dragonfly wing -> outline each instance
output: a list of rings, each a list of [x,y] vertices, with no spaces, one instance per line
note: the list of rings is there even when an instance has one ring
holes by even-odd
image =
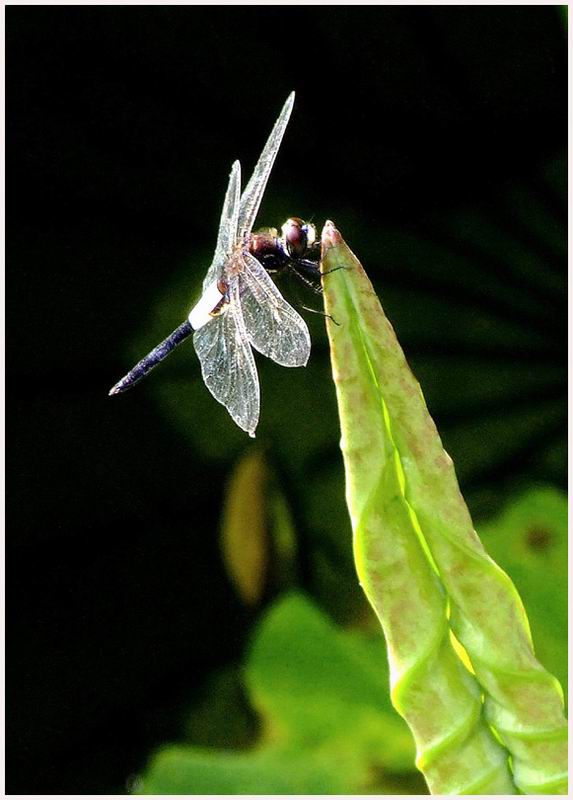
[[[241,287],[241,306],[248,337],[253,347],[261,353],[283,366],[305,366],[309,358],[311,346],[309,331],[305,321],[283,297],[264,268],[250,253],[243,253],[243,268],[238,276]]]
[[[296,93],[292,92],[287,99],[275,124],[249,181],[241,197],[239,220],[238,228],[240,236],[250,233],[254,224],[266,185],[291,114]]]
[[[229,290],[230,302],[220,314],[194,333],[194,345],[201,364],[202,376],[207,387],[217,401],[224,405],[238,426],[253,436],[258,423],[260,407],[260,394],[258,377],[254,358],[247,334],[239,300],[239,286],[236,280]]]
[[[203,292],[211,285],[222,277],[226,263],[234,246],[237,241],[238,223],[240,207],[240,192],[241,176],[240,163],[238,160],[233,163],[222,211],[215,254],[211,265],[203,282]]]

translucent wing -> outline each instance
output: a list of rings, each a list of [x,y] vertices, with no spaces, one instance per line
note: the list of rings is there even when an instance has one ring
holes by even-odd
[[[212,263],[203,282],[203,291],[222,276],[224,268],[233,247],[237,241],[238,231],[238,222],[240,207],[240,190],[241,176],[240,163],[237,159],[233,164],[225,197],[220,223],[216,248]]]
[[[296,93],[292,92],[287,99],[270,135],[249,181],[241,197],[240,210],[238,228],[240,236],[251,232],[262,198],[273,165],[291,114]]]
[[[259,382],[252,350],[247,335],[239,301],[239,284],[235,280],[229,291],[230,301],[224,311],[193,334],[194,345],[201,364],[202,376],[207,387],[217,401],[224,405],[237,425],[253,437],[259,419],[260,401]]]
[[[238,277],[241,289],[241,306],[247,335],[252,345],[261,353],[283,366],[305,366],[310,354],[311,345],[308,327],[302,318],[284,299],[266,271],[256,259],[248,253],[243,253],[244,266]]]

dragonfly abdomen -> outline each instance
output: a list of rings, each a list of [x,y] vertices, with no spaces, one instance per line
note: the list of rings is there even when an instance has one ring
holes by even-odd
[[[172,350],[193,333],[194,329],[188,320],[186,320],[148,354],[116,384],[112,388],[109,392],[109,396],[124,392],[143,378],[172,351]]]

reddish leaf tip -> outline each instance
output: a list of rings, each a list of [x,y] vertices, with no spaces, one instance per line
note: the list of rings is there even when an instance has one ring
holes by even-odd
[[[323,253],[332,247],[339,245],[342,241],[342,237],[332,221],[327,220],[323,228],[321,236],[321,242],[323,250]]]

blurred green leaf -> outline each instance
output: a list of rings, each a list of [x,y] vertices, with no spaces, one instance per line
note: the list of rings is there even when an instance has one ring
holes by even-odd
[[[221,548],[225,567],[238,593],[246,604],[255,605],[261,600],[264,590],[269,551],[265,497],[268,473],[263,454],[258,450],[253,450],[246,453],[233,470],[226,493],[221,526]]]
[[[242,600],[248,605],[255,606],[261,601],[267,589],[280,590],[287,588],[294,582],[296,573],[297,540],[291,513],[286,499],[272,470],[259,447],[255,446],[247,449],[234,468],[227,486],[222,516],[220,541],[224,565],[230,578]]]
[[[153,774],[136,785],[136,794],[269,794],[278,795],[317,794],[322,795],[341,794],[410,795],[426,794],[425,789],[417,774],[384,775],[372,770],[364,775],[364,781],[353,790],[351,776],[345,773],[345,764],[337,761],[330,753],[314,752],[308,753],[266,750],[250,754],[206,750],[174,746],[163,748],[155,758]]]
[[[221,750],[179,745],[162,748],[153,758],[140,783],[140,792],[146,794],[230,794],[253,793],[282,794],[393,793],[425,793],[424,783],[414,770],[414,750],[412,738],[405,724],[390,706],[388,692],[388,667],[382,639],[359,631],[345,631],[338,628],[303,594],[293,592],[285,596],[269,609],[256,630],[244,667],[247,693],[260,716],[262,731],[257,745],[249,750]],[[194,725],[188,725],[188,731],[193,737]]]
[[[271,480],[268,488],[267,505],[271,536],[272,552],[273,556],[270,570],[273,577],[273,585],[279,588],[284,589],[293,585],[296,577],[297,538],[292,515],[287,500],[276,480]]]
[[[560,682],[567,697],[567,506],[566,495],[555,489],[547,487],[531,489],[510,502],[498,518],[479,525],[479,533],[492,556],[512,577],[527,610],[537,657]]]
[[[146,794],[340,794],[348,792],[349,783],[344,764],[340,764],[329,754],[280,751],[268,749],[246,753],[212,751],[175,746],[165,748],[156,756],[139,793]]]
[[[362,635],[356,632],[351,634],[338,630],[317,607],[302,595],[292,594],[275,607],[263,620],[257,632],[246,664],[246,679],[254,705],[263,719],[266,740],[295,742],[304,748],[322,745],[327,741],[330,748],[340,747],[341,754],[349,750],[349,731],[352,731],[352,748],[362,759],[366,756],[391,769],[407,769],[412,766],[414,753],[412,738],[406,726],[390,705],[387,660],[381,636],[372,644]]]

